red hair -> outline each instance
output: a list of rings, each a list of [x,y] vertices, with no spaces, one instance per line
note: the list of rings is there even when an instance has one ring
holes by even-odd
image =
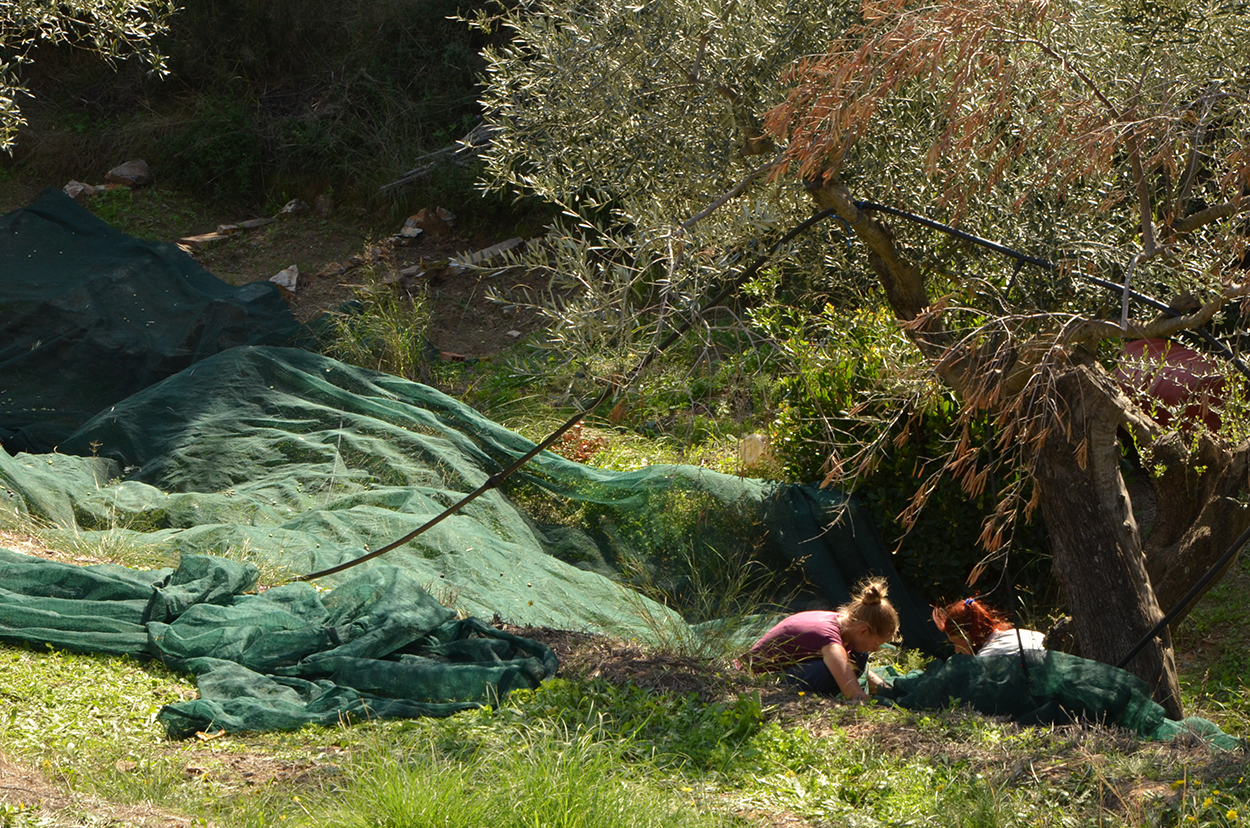
[[[956,636],[963,635],[968,641],[974,653],[980,649],[994,632],[1013,628],[1012,624],[999,612],[987,606],[977,598],[973,597],[953,602],[934,612],[934,622],[943,633]]]

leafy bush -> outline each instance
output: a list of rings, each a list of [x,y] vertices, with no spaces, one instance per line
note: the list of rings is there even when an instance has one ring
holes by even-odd
[[[957,403],[947,394],[935,393],[919,370],[900,329],[889,313],[864,311],[839,312],[830,306],[817,321],[772,304],[752,313],[752,322],[783,343],[794,370],[777,378],[773,444],[789,475],[800,480],[829,480],[849,488],[866,503],[903,579],[932,601],[948,600],[974,592],[989,593],[1009,578],[1012,586],[1030,593],[1044,606],[1051,600],[1044,531],[1039,523],[1017,527],[1010,558],[996,557],[972,587],[967,580],[986,556],[979,540],[985,519],[993,512],[1002,481],[990,480],[979,494],[971,497],[956,480],[942,474],[910,527],[904,515],[959,433]],[[987,446],[990,424],[984,419],[975,425]],[[898,397],[911,398],[911,407],[899,407]],[[998,603],[1006,608],[1009,602],[1004,595]]]
[[[256,140],[254,108],[249,106],[244,91],[238,88],[234,94],[208,95],[199,100],[195,110],[184,119],[171,126],[169,132],[158,144],[158,154],[154,161],[162,170],[162,178],[173,186],[195,191],[222,201],[244,200],[262,184],[264,169],[263,146]]]

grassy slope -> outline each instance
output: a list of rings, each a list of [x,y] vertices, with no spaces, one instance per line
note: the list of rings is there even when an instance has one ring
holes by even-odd
[[[1147,744],[1104,728],[1022,728],[958,710],[924,713],[848,707],[799,696],[763,711],[752,697],[701,701],[693,696],[644,690],[621,681],[590,681],[587,668],[567,659],[566,677],[535,693],[517,694],[500,709],[432,720],[169,743],[153,721],[160,705],[195,693],[187,680],[152,664],[0,647],[1,746],[8,758],[41,775],[56,811],[41,810],[0,778],[0,813],[8,825],[113,821],[140,803],[226,825],[705,825],[931,824],[936,825],[1237,825],[1250,808],[1242,756],[1216,755],[1195,744]],[[1240,677],[1246,673],[1247,633],[1238,621],[1250,595],[1250,563],[1242,561],[1186,621],[1179,635],[1188,712],[1211,718],[1231,733],[1246,736],[1250,709]],[[38,552],[37,538],[8,533],[0,545]],[[642,673],[635,653],[615,664],[616,677]]]

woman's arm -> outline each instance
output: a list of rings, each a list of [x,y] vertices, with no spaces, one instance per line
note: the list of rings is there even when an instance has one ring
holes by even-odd
[[[849,700],[865,701],[869,698],[859,685],[855,670],[851,664],[845,649],[840,643],[831,642],[823,647],[820,652],[824,663],[837,683],[843,695]]]

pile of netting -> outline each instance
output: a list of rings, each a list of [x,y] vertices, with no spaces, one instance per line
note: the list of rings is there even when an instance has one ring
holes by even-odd
[[[1244,746],[1244,741],[1225,733],[1211,721],[1195,716],[1179,721],[1166,718],[1164,707],[1154,701],[1146,682],[1120,668],[1063,653],[1033,650],[1017,656],[974,657],[958,654],[925,670],[887,677],[890,685],[880,691],[883,699],[908,709],[946,709],[952,706],[967,706],[987,715],[1006,716],[1023,725],[1045,725],[1093,722],[1122,727],[1149,741],[1169,741],[1179,736],[1191,736],[1225,750]]]
[[[436,601],[402,569],[384,565],[361,572],[326,592],[301,581],[256,592],[258,570],[254,565],[210,557],[184,555],[177,568],[143,572],[116,565],[71,566],[0,549],[0,640],[75,651],[152,659],[195,676],[201,698],[166,705],[157,716],[171,737],[180,738],[197,732],[291,730],[310,723],[332,725],[376,719],[443,716],[494,701],[516,688],[533,688],[556,673],[556,656],[546,645],[512,635],[473,618],[461,619]]]

